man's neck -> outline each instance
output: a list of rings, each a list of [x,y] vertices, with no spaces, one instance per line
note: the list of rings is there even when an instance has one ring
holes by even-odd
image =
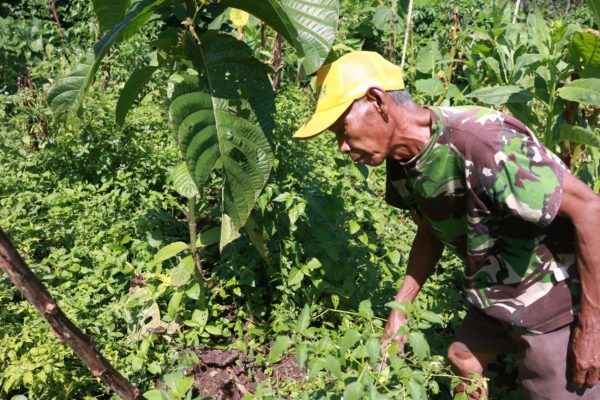
[[[431,115],[429,109],[416,105],[411,105],[403,106],[397,105],[390,117],[394,119],[395,127],[394,134],[390,148],[389,156],[396,160],[408,161],[420,154],[428,142],[431,136]]]

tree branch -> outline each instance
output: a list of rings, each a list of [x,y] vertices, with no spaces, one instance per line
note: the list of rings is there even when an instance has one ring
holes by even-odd
[[[50,326],[53,333],[64,343],[69,346],[90,370],[94,376],[98,377],[120,397],[125,400],[137,400],[142,398],[138,389],[129,382],[117,371],[111,365],[93,345],[93,339],[82,332],[69,320],[56,303],[44,286],[27,265],[12,244],[4,231],[0,227],[0,267],[8,276],[11,281],[22,293],[26,298],[38,311]]]

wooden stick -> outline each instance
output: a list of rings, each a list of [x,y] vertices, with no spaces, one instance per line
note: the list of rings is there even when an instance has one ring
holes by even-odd
[[[521,0],[516,0],[512,23],[514,24],[516,21],[518,13],[520,6]]]
[[[120,397],[125,400],[137,400],[142,398],[138,389],[129,382],[118,372],[110,364],[94,346],[92,338],[86,335],[69,320],[56,303],[44,286],[27,265],[10,241],[4,231],[0,227],[0,267],[8,276],[11,281],[21,292],[29,302],[33,305],[49,324],[53,333],[64,343],[69,346],[90,370],[94,376],[98,377]]]
[[[411,29],[412,19],[413,4],[413,0],[410,0],[409,3],[407,15],[404,42],[402,53],[401,65],[401,69],[403,70],[405,61],[406,53],[407,48],[408,44],[409,33]]]

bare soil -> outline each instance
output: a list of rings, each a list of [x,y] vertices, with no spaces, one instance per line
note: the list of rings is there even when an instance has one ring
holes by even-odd
[[[268,378],[262,369],[255,366],[247,355],[237,350],[214,350],[195,351],[201,361],[189,369],[186,374],[195,378],[194,387],[197,395],[214,398],[216,400],[240,400],[246,395],[251,395],[255,392],[257,383]],[[272,367],[272,377],[276,385],[284,380],[291,379],[299,381],[303,378],[303,372],[298,368],[294,357],[288,356]]]

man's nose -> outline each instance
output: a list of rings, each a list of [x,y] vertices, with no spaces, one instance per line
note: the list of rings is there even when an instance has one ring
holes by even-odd
[[[348,142],[343,141],[339,143],[339,148],[341,152],[346,154],[350,152],[350,146],[346,143]]]

